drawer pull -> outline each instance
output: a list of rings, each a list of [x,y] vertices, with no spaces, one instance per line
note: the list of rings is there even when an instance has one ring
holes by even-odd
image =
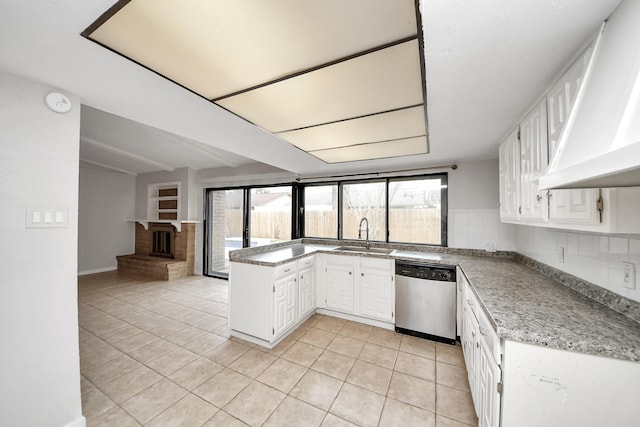
[[[284,272],[286,273],[291,271],[290,267],[289,269],[285,269]]]

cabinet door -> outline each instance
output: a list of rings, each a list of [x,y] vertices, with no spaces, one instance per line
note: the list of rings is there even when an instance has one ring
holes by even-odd
[[[538,180],[544,173],[548,165],[547,142],[547,123],[546,100],[544,100],[522,120],[520,128],[520,163],[521,219],[532,221],[546,221],[548,217],[548,200],[546,196],[546,191],[538,191]]]
[[[500,380],[500,369],[497,363],[494,359],[487,344],[481,337],[478,355],[477,379],[478,383],[477,389],[479,396],[478,402],[479,404],[478,412],[479,422],[479,427],[499,427],[499,419],[500,397],[498,389],[498,384]]]
[[[340,263],[332,263],[331,259],[335,257],[330,256],[327,261],[326,274],[326,307],[340,311],[350,313],[354,313],[354,278],[353,273],[354,267],[353,263],[354,257],[338,257],[341,258],[351,258],[350,264]]]
[[[274,336],[278,336],[284,331],[295,323],[296,319],[296,307],[295,302],[297,278],[297,274],[293,273],[275,281],[274,286]]]
[[[393,290],[393,274],[388,270],[365,268],[361,267],[359,280],[360,284],[360,314],[366,317],[375,318],[387,321],[393,321],[394,317]]]
[[[299,275],[298,287],[299,291],[299,317],[304,317],[313,311],[316,307],[315,300],[315,277],[314,266],[311,266],[300,270]]]
[[[478,325],[477,321],[468,302],[465,302],[463,312],[463,320],[464,324],[463,331],[464,336],[463,345],[463,354],[467,370],[470,389],[476,412],[478,415],[477,386],[477,376],[476,372],[477,366],[477,347]]]
[[[568,190],[554,190],[550,191],[549,202],[549,218],[555,222],[570,223],[595,224],[599,223],[599,213],[597,207],[597,202],[599,195],[599,189],[572,189]]]
[[[500,207],[500,217],[502,221],[519,220],[520,194],[520,142],[518,138],[519,129],[517,129],[500,145],[499,152],[499,185]]]

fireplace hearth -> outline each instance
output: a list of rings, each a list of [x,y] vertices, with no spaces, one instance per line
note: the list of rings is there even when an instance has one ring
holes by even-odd
[[[135,231],[135,254],[117,256],[119,272],[127,274],[141,275],[148,278],[160,280],[174,280],[193,274],[195,255],[195,223],[182,223],[180,232],[172,224],[165,222],[148,222],[148,228],[136,222]]]

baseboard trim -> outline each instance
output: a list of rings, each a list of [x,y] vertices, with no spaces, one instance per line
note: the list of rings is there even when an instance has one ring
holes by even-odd
[[[80,271],[77,273],[79,277],[80,276],[105,272],[117,270],[117,266],[112,266],[110,267],[95,269]]]

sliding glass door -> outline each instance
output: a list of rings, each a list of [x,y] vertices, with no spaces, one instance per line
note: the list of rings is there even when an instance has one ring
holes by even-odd
[[[218,277],[227,277],[229,265],[229,252],[243,247],[244,237],[244,212],[245,198],[243,189],[231,189],[227,190],[216,190],[207,192],[207,213],[206,232],[207,240],[205,248],[206,270],[207,275]]]
[[[237,249],[265,245],[292,239],[292,213],[293,187],[289,186],[281,186],[226,189],[211,189],[206,191],[205,275],[224,278],[228,277],[229,263],[229,252]]]

